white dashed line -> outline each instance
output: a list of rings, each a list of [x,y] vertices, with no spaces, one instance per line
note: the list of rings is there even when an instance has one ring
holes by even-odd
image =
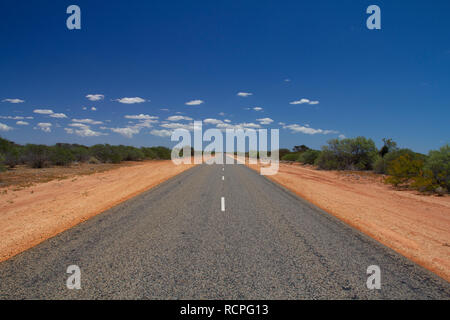
[[[224,168],[222,168],[222,171],[224,171]]]
[[[221,197],[221,211],[224,212],[225,210],[225,198],[223,197]]]
[[[222,176],[222,180],[224,180],[224,176]]]

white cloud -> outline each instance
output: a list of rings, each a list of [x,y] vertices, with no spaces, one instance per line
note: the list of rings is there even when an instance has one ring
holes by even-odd
[[[33,119],[33,117],[29,117],[28,115],[28,117],[18,116],[0,116],[0,119],[18,120],[29,119]]]
[[[142,98],[138,97],[134,97],[130,98],[128,97],[126,97],[114,100],[115,101],[116,101],[123,104],[133,104],[146,102],[146,100]]]
[[[279,122],[278,124],[282,126],[285,126],[287,124],[283,122]]]
[[[203,123],[210,124],[219,124],[223,123],[223,121],[216,119],[206,118],[208,119],[204,119],[203,122]]]
[[[85,96],[87,97],[86,98],[91,101],[97,101],[102,100],[104,99],[104,95],[100,94],[89,94]]]
[[[253,110],[257,111],[261,111],[264,109],[260,107],[254,107]]]
[[[285,129],[290,129],[292,133],[296,133],[300,132],[301,133],[313,135],[316,134],[334,134],[338,133],[338,132],[334,130],[330,130],[316,129],[312,128],[307,125],[304,126],[296,124],[291,124],[293,125],[286,125],[282,127]]]
[[[73,127],[77,127],[82,128],[89,127],[88,125],[81,123],[70,123],[69,126]]]
[[[127,119],[142,120],[152,120],[160,118],[156,116],[152,116],[145,114],[140,114],[138,115],[125,115],[126,120]]]
[[[340,139],[346,139],[346,136],[343,134],[341,134],[337,137]]]
[[[159,110],[167,112],[170,110],[167,108],[163,108]]]
[[[140,129],[139,128],[129,127],[125,127],[121,128],[110,128],[110,130],[116,133],[118,133],[128,138],[132,138],[133,136],[134,135],[139,133],[140,131]]]
[[[224,112],[220,112],[219,115],[221,116],[225,116],[225,113]]]
[[[19,103],[23,103],[26,101],[19,99],[16,98],[12,99],[8,99],[10,98],[2,100],[2,102],[7,102],[15,104]]]
[[[29,125],[29,123],[25,121],[17,121],[16,124],[19,125],[25,125],[23,126]]]
[[[242,123],[234,125],[233,124],[225,123],[221,123],[216,125],[216,127],[222,129],[232,129],[236,130],[241,129],[253,129],[260,128],[262,127],[258,124],[252,123]]]
[[[40,114],[49,115],[54,113],[53,110],[49,109],[36,109],[32,111],[35,113]]]
[[[302,99],[295,101],[290,102],[291,105],[305,104],[314,105],[319,104],[319,101],[312,101],[308,99],[302,98]]]
[[[150,134],[161,137],[170,137],[172,135],[172,131],[164,129],[158,130],[155,129],[155,130],[150,131]]]
[[[246,97],[251,96],[254,94],[252,93],[244,92],[240,92],[236,94],[241,97]]]
[[[238,125],[241,126],[244,128],[260,128],[262,127],[258,124],[252,123],[242,123]]]
[[[171,116],[167,118],[167,120],[172,121],[179,121],[184,120],[189,121],[193,120],[192,118],[185,116]]]
[[[102,121],[99,121],[91,119],[72,119],[72,122],[80,123],[84,123],[92,125],[104,124],[103,123]]]
[[[228,119],[224,119],[224,122],[229,123],[232,121]]]
[[[107,128],[113,132],[120,134],[128,138],[132,138],[135,134],[139,134],[142,129],[145,128],[149,128],[153,127],[151,123],[157,122],[157,120],[147,119],[145,119],[133,125],[125,126],[127,127],[111,128]]]
[[[9,131],[13,129],[13,128],[5,124],[1,123],[0,124],[0,131]]]
[[[286,79],[283,81],[287,82],[291,82],[291,79]]]
[[[202,100],[192,100],[185,103],[185,104],[190,106],[194,106],[199,105],[204,103],[204,101]]]
[[[51,116],[49,117],[58,118],[67,118],[67,116],[63,113],[53,113],[49,115]]]
[[[91,111],[97,111],[97,108],[95,107],[91,107]]]
[[[161,124],[161,127],[168,129],[184,129],[192,131],[194,129],[194,125],[192,122],[187,124],[178,123],[174,122],[175,123],[167,123]]]
[[[260,122],[260,124],[265,125],[272,124],[270,123],[274,122],[274,120],[270,118],[260,118],[262,119],[258,119],[256,120]]]
[[[37,128],[47,133],[51,132],[51,130],[52,124],[50,123],[39,123],[36,125],[40,128]]]
[[[108,135],[105,133],[99,132],[91,130],[89,126],[79,123],[72,123],[74,124],[69,124],[74,127],[78,127],[78,129],[66,128],[63,129],[69,134],[75,134],[82,137],[91,137],[95,136]]]

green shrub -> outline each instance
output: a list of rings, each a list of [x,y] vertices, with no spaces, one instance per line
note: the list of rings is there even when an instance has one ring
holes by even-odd
[[[299,153],[288,153],[290,154],[285,154],[282,158],[281,156],[281,160],[286,161],[296,161],[298,159],[299,155]]]
[[[374,162],[373,166],[374,172],[382,174],[386,174],[389,166],[391,162],[397,159],[401,156],[407,155],[412,159],[419,159],[425,161],[426,157],[425,155],[418,153],[411,151],[413,150],[407,149],[396,149],[393,151],[389,152],[383,157],[377,156]]]
[[[60,146],[56,146],[51,148],[49,158],[52,165],[63,166],[67,166],[71,164],[75,159],[74,155],[72,153],[69,148],[59,147]]]
[[[4,158],[4,164],[10,167],[11,168],[13,168],[20,163],[22,154],[22,149],[19,147],[13,146],[15,147],[13,147],[5,153]]]
[[[304,164],[308,164],[313,165],[316,161],[318,157],[319,157],[321,152],[318,150],[314,150],[310,149],[306,151],[302,153],[301,153],[297,160],[298,161]]]
[[[6,168],[4,164],[4,163],[5,158],[4,155],[0,153],[0,172],[2,172],[6,170]]]
[[[23,156],[24,162],[28,164],[31,168],[42,168],[48,166],[50,163],[50,148],[45,145],[41,145],[27,144],[24,149]]]
[[[171,150],[168,148],[160,146],[156,147],[152,147],[151,149],[156,153],[157,157],[157,159],[166,160],[170,160],[171,158]]]
[[[101,163],[98,159],[94,157],[90,157],[88,161],[89,164],[99,164]]]
[[[426,160],[424,168],[425,176],[431,179],[433,186],[439,186],[447,190],[450,190],[450,145],[446,144],[438,150],[430,151]]]
[[[152,148],[142,147],[141,150],[143,152],[145,160],[146,159],[156,159],[157,157],[157,153]]]
[[[424,161],[421,159],[414,159],[410,154],[405,154],[390,162],[387,169],[389,177],[384,181],[397,187],[401,185],[407,184],[410,182],[419,181],[423,175],[423,171]]]
[[[320,155],[317,159],[317,163],[319,168],[327,170],[337,169],[338,170],[370,170],[377,156],[378,151],[372,139],[366,139],[364,136],[351,139],[333,139],[328,142],[328,146],[324,146]]]

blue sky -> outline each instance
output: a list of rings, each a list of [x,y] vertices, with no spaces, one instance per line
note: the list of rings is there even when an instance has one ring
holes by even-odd
[[[167,136],[171,129],[188,125],[193,120],[213,119],[204,128],[234,126],[272,128],[280,128],[280,146],[287,147],[302,144],[318,148],[331,138],[365,136],[374,139],[380,147],[382,137],[393,138],[401,146],[425,153],[449,142],[450,132],[450,1],[102,1],[15,1],[3,0],[0,8],[0,136],[21,143],[42,143],[71,142],[89,145],[103,143],[143,146],[174,145]],[[382,30],[367,30],[365,9],[373,3],[381,8]],[[66,9],[71,3],[81,7],[81,30],[68,30]],[[196,100],[203,101],[198,105],[185,104]],[[239,92],[253,94],[238,96]]]

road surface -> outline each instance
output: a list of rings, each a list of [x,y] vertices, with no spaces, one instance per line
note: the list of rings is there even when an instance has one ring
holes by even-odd
[[[250,299],[450,299],[449,283],[371,239],[242,165],[199,165],[144,193],[109,210],[11,259],[0,264],[0,299]],[[69,290],[66,286],[68,265],[78,265],[81,270],[81,290]],[[368,290],[366,269],[371,265],[378,265],[381,271],[381,290]]]

